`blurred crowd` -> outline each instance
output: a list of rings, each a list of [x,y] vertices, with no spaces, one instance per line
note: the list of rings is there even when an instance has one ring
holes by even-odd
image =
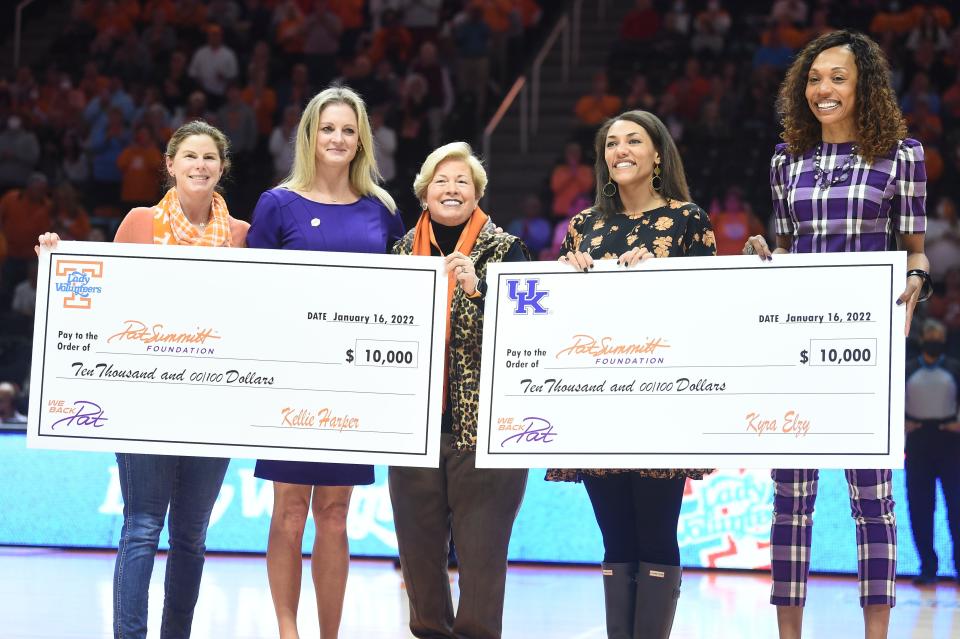
[[[153,205],[160,198],[165,146],[172,131],[188,120],[203,118],[223,130],[230,138],[234,172],[226,187],[232,210],[241,219],[252,211],[258,195],[286,176],[292,161],[294,130],[305,102],[333,81],[348,85],[362,94],[370,111],[382,176],[410,222],[420,210],[409,189],[416,168],[441,139],[474,139],[551,17],[564,9],[560,2],[541,8],[535,0],[73,0],[67,3],[71,16],[54,36],[44,61],[0,76],[0,305],[4,329],[0,335],[0,380],[9,379],[22,388],[27,375],[36,275],[33,248],[38,234],[52,229],[65,239],[110,241],[123,214],[134,206]]]
[[[659,2],[638,0],[620,24],[619,38],[611,48],[606,68],[594,74],[591,91],[576,101],[569,140],[558,152],[557,162],[522,208],[524,215],[509,227],[545,259],[555,259],[570,219],[594,200],[594,130],[606,119],[628,108],[653,111],[667,124],[680,149],[693,198],[710,213],[720,255],[739,255],[747,237],[762,232],[773,238],[769,182],[769,161],[781,130],[774,103],[785,70],[796,53],[812,38],[839,27],[861,30],[881,43],[891,63],[894,85],[912,137],[924,143],[928,181],[926,248],[937,295],[920,308],[919,317],[936,317],[948,327],[948,355],[960,357],[960,227],[957,210],[960,184],[960,28],[945,3],[854,0],[843,2],[791,0],[725,2],[717,0]],[[920,335],[912,335],[910,354],[915,354]]]
[[[409,189],[416,168],[429,151],[450,138],[476,141],[484,122],[565,3],[530,0],[72,0],[70,19],[52,41],[46,61],[0,76],[0,310],[5,328],[0,336],[0,377],[23,387],[27,374],[36,277],[33,247],[37,234],[52,229],[65,239],[108,240],[127,209],[159,200],[164,147],[170,132],[185,121],[201,117],[222,128],[231,140],[235,171],[227,189],[232,211],[242,218],[251,211],[258,195],[284,177],[292,161],[292,135],[304,103],[333,80],[357,89],[369,106],[381,171],[408,224],[420,210]],[[604,67],[592,76],[591,91],[577,100],[570,116],[570,134],[551,170],[534,179],[507,226],[544,259],[555,258],[569,218],[593,202],[593,133],[601,121],[629,107],[653,111],[666,123],[680,148],[694,199],[710,212],[720,254],[738,254],[747,236],[771,230],[768,166],[779,132],[774,98],[791,57],[811,38],[837,27],[861,29],[881,43],[891,62],[894,82],[911,134],[924,144],[929,184],[927,246],[937,293],[920,313],[940,319],[948,328],[948,352],[960,357],[960,224],[957,213],[960,151],[960,30],[945,2],[870,0],[737,0],[638,0],[622,21]]]

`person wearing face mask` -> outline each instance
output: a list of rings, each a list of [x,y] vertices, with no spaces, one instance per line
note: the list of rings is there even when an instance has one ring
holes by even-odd
[[[785,143],[777,146],[771,161],[770,180],[776,224],[776,249],[771,251],[763,236],[751,236],[742,251],[770,261],[773,253],[813,253],[883,251],[895,243],[908,254],[904,289],[894,302],[906,306],[906,335],[916,304],[932,294],[929,261],[924,252],[926,180],[923,146],[907,136],[907,127],[891,86],[889,65],[879,45],[865,35],[843,29],[814,39],[796,56],[781,87],[778,102],[783,121]],[[847,469],[845,473],[850,491],[851,512],[856,524],[860,597],[867,639],[886,638],[891,609],[895,604],[897,530],[890,469]],[[780,639],[797,639],[801,636],[819,472],[815,469],[775,469],[774,518],[771,529],[772,604],[776,605]]]
[[[455,142],[437,148],[428,155],[414,181],[414,191],[424,210],[417,224],[392,250],[399,255],[443,256],[448,274],[446,354],[439,468],[390,467],[389,486],[402,571],[410,606],[410,632],[416,637],[435,639],[497,639],[501,636],[508,547],[512,528],[524,494],[528,472],[524,469],[477,469],[475,465],[484,295],[486,291],[485,273],[490,262],[528,261],[527,249],[517,237],[498,231],[478,204],[487,186],[487,174],[467,143]],[[451,535],[456,547],[460,579],[460,604],[454,614],[448,570],[448,557]]]
[[[912,533],[920,560],[920,574],[913,579],[914,585],[936,584],[939,565],[934,546],[934,522],[937,478],[940,482],[947,508],[947,515],[954,553],[954,571],[959,571],[960,551],[960,362],[945,355],[947,331],[945,325],[929,318],[923,325],[921,355],[906,364],[905,412],[906,416],[905,471],[908,504]]]
[[[123,504],[123,521],[115,566],[113,588],[113,633],[115,639],[145,639],[147,635],[148,593],[154,561],[165,520],[169,520],[170,549],[167,556],[160,637],[189,638],[203,570],[207,527],[228,466],[229,459],[186,456],[116,453]],[[168,142],[165,153],[168,191],[156,206],[133,208],[124,218],[116,233],[115,242],[126,243],[220,247],[244,247],[249,224],[231,217],[224,199],[216,189],[230,167],[227,139],[221,131],[203,121],[192,121],[178,128]],[[54,232],[39,236],[39,245],[54,250],[60,238]]]
[[[598,259],[614,260],[626,269],[650,258],[716,255],[716,242],[708,215],[690,199],[682,161],[675,143],[662,121],[647,111],[628,111],[606,121],[595,136],[596,201],[592,207],[571,218],[559,260],[586,273]],[[686,479],[702,479],[709,469],[583,469],[579,470],[548,470],[547,481],[582,481],[592,504],[603,540],[604,552],[602,567],[608,639],[667,639],[670,635],[680,593],[681,573],[677,528]]]
[[[252,248],[369,253],[386,253],[403,234],[403,224],[392,197],[379,185],[380,175],[374,153],[373,136],[363,100],[351,89],[334,86],[319,93],[309,101],[297,126],[293,165],[289,176],[277,187],[263,193],[256,205],[247,244]],[[338,635],[349,565],[346,519],[353,487],[374,483],[374,467],[364,465],[258,460],[254,476],[274,482],[274,502],[267,549],[267,572],[281,639],[296,639],[302,563],[302,543],[308,512],[313,512],[316,532],[311,561],[317,604],[321,639],[333,639]]]

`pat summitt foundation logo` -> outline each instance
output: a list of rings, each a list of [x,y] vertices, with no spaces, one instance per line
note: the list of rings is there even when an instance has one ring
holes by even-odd
[[[55,260],[55,276],[66,280],[55,282],[56,293],[66,294],[63,300],[63,307],[70,309],[88,309],[92,307],[92,296],[102,293],[102,287],[96,285],[95,281],[103,277],[103,261],[69,260]]]

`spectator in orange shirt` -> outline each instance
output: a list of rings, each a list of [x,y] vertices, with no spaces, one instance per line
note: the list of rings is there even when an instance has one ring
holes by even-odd
[[[478,4],[483,6],[483,19],[490,29],[490,50],[492,67],[491,74],[494,79],[501,84],[507,82],[508,62],[508,40],[512,26],[511,21],[513,10],[512,2],[508,0],[473,0]]]
[[[882,35],[888,33],[898,36],[908,33],[917,23],[919,15],[907,10],[901,10],[899,2],[894,1],[888,3],[888,9],[879,11],[874,16],[869,27],[870,34]]]
[[[740,187],[728,187],[722,203],[717,200],[711,203],[710,220],[714,229],[718,255],[740,255],[743,245],[750,236],[764,234],[765,227],[753,213],[748,204],[743,201]]]
[[[553,194],[552,211],[553,215],[559,218],[570,218],[582,209],[574,210],[574,205],[582,202],[584,197],[589,197],[593,186],[594,176],[592,168],[582,161],[582,147],[576,142],[570,142],[565,147],[564,158],[563,162],[554,167],[551,175],[550,187]]]
[[[248,71],[249,82],[242,92],[242,99],[253,108],[257,124],[257,130],[260,137],[264,139],[270,136],[273,129],[273,121],[277,108],[277,99],[276,92],[271,88],[267,86],[267,74],[265,68],[255,67]]]
[[[410,32],[400,21],[399,15],[395,10],[387,9],[382,13],[382,26],[374,33],[369,56],[375,67],[383,58],[405,66],[411,56],[413,44],[413,38]]]
[[[54,189],[51,214],[52,222],[52,230],[64,240],[86,240],[90,231],[91,226],[88,214],[84,207],[80,204],[77,191],[69,182],[63,182]]]
[[[135,2],[119,2],[115,0],[107,0],[97,14],[95,25],[99,33],[106,34],[114,40],[118,40],[133,29],[134,23],[139,16],[139,4]]]
[[[775,22],[765,31],[761,34],[761,43],[765,46],[773,46],[775,42],[783,45],[793,50],[798,50],[806,44],[807,40],[807,33],[803,30],[795,26],[785,18],[781,18],[780,20]]]
[[[160,171],[163,164],[163,155],[154,143],[151,129],[142,123],[136,129],[133,141],[121,153],[117,160],[117,164],[122,174],[121,199],[125,207],[152,206],[158,198],[160,185]]]
[[[3,276],[0,280],[5,287],[17,283],[25,279],[28,264],[36,260],[34,249],[38,236],[50,230],[52,204],[48,194],[48,182],[46,176],[41,173],[33,173],[27,179],[24,188],[9,190],[0,200],[0,231],[6,236],[7,242],[8,257],[3,269]]]
[[[684,75],[676,80],[668,87],[667,92],[677,99],[678,114],[688,122],[694,122],[699,119],[701,107],[705,98],[711,93],[710,81],[700,74],[700,64],[698,58],[692,57],[686,61]]]
[[[592,129],[596,127],[618,113],[621,109],[622,101],[619,97],[610,93],[606,73],[600,72],[594,76],[592,93],[582,96],[577,102],[574,110],[577,118],[581,124]]]
[[[919,22],[911,31],[907,38],[905,46],[909,50],[916,50],[922,41],[931,43],[935,50],[939,52],[946,51],[951,44],[944,25],[939,24],[935,12],[931,9],[923,9]]]
[[[364,10],[365,0],[337,0],[331,3],[331,8],[340,20],[342,29],[340,44],[340,56],[352,56],[355,52],[356,43],[365,26]]]
[[[694,21],[694,34],[691,40],[691,47],[694,52],[709,51],[717,55],[722,53],[725,43],[725,38],[732,24],[730,15],[721,5],[719,0],[709,0],[704,10],[699,12]]]
[[[275,8],[274,21],[276,25],[274,39],[282,53],[287,65],[291,65],[302,61],[303,53],[303,32],[304,16],[298,4],[293,0],[287,0]]]

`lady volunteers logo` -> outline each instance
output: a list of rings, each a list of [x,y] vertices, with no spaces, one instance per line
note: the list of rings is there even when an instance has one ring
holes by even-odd
[[[90,283],[93,278],[100,279],[103,274],[103,265],[102,261],[56,260],[55,273],[56,277],[66,277],[66,282],[56,282],[56,292],[70,294],[63,299],[63,307],[71,309],[90,309],[92,302],[92,295],[102,293],[102,288],[98,286],[91,286]]]

